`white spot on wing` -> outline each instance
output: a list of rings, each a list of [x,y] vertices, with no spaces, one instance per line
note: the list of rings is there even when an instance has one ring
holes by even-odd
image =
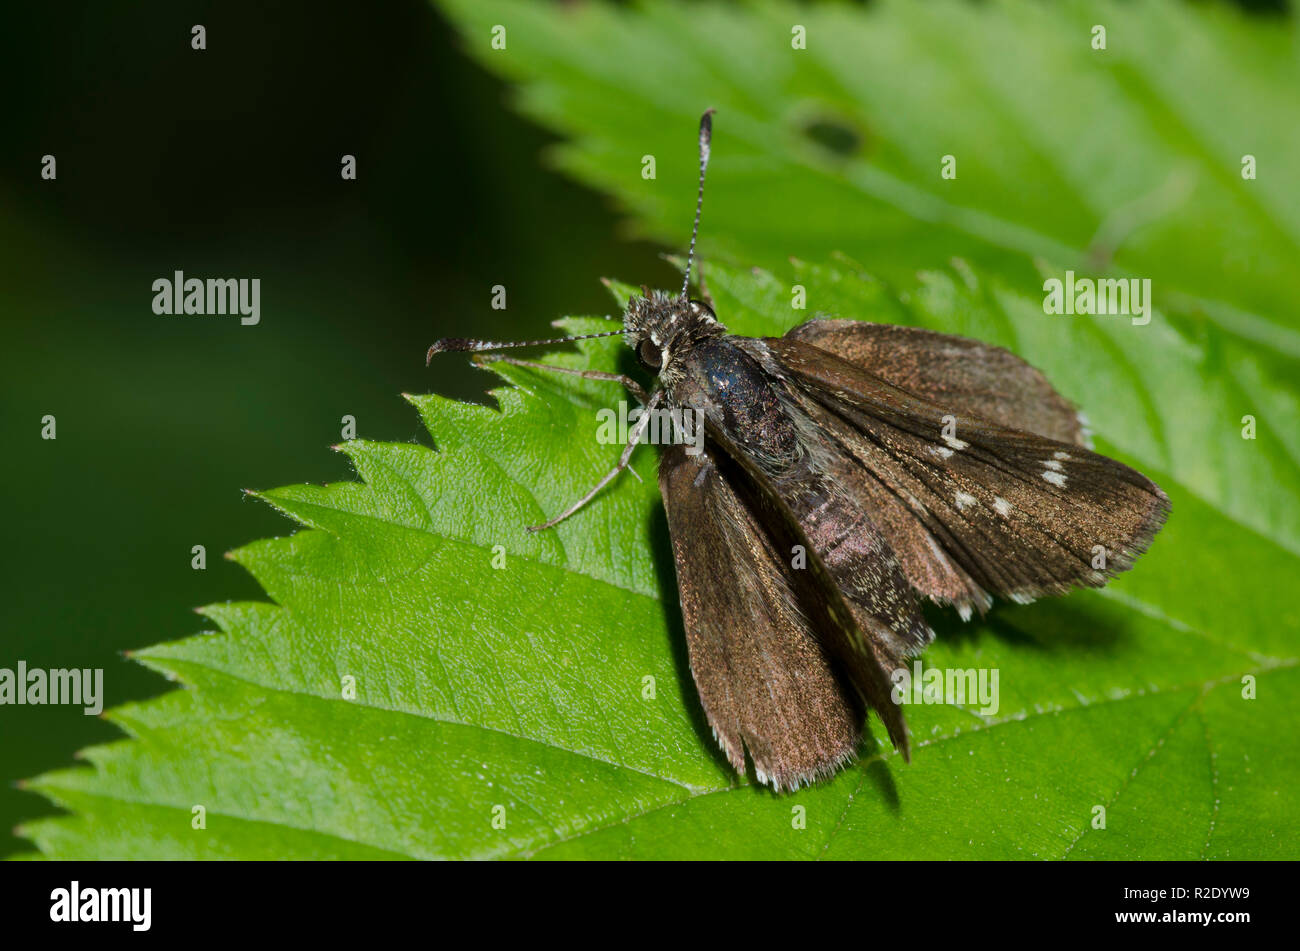
[[[1054,459],[1059,460],[1065,461],[1071,458],[1069,454],[1062,451],[1058,451],[1053,454]]]
[[[945,435],[943,437],[945,443],[954,450],[961,450],[967,448],[969,444],[966,442],[953,436]]]
[[[929,448],[930,454],[938,458],[943,459],[950,458],[953,454],[953,450],[943,447],[933,446]]]
[[[994,502],[994,507],[998,514],[1005,517],[1009,515],[1013,507],[1008,501],[1000,497],[995,497]]]
[[[971,494],[959,490],[955,496],[955,503],[959,511],[960,511],[977,504],[977,499]]]
[[[1076,416],[1080,429],[1080,437],[1084,446],[1089,449],[1093,448],[1092,432],[1090,428],[1089,420],[1083,412],[1078,412]]]
[[[1054,460],[1045,460],[1043,464],[1047,469],[1060,472],[1063,468],[1062,463],[1053,459]]]
[[[1041,475],[1045,480],[1055,485],[1064,487],[1068,478],[1062,473],[1049,470],[1045,470]]]

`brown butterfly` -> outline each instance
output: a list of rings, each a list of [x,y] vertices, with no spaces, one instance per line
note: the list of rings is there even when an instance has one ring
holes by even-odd
[[[621,329],[641,366],[659,382],[649,394],[628,376],[545,366],[494,354],[484,358],[620,382],[643,402],[643,412],[617,465],[576,504],[535,530],[547,529],[579,509],[625,468],[655,409],[668,408],[679,426],[702,419],[705,449],[695,454],[679,443],[664,448],[659,479],[672,540],[692,674],[709,722],[729,762],[743,774],[747,755],[759,781],[787,791],[831,774],[857,756],[867,707],[875,711],[905,759],[911,754],[903,713],[891,697],[891,676],[935,637],[920,611],[923,598],[955,607],[964,620],[987,610],[996,596],[1023,603],[1081,586],[1101,587],[1145,551],[1169,512],[1168,496],[1143,474],[1090,450],[1079,414],[1035,369],[1006,350],[970,339],[912,328],[848,320],[814,319],[779,337],[752,338],[728,334],[709,303],[687,297],[711,139],[711,109],[700,122],[700,186],[682,293],[645,292],[629,301]],[[443,338],[428,351],[484,351],[581,339],[573,337],[518,344]]]

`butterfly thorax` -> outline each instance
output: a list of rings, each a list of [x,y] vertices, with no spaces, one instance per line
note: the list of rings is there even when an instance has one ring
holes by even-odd
[[[747,350],[760,342],[727,334],[710,307],[704,302],[657,293],[631,300],[626,315],[627,339],[644,369],[657,375],[670,407],[689,408],[702,414],[711,430],[759,461],[763,468],[775,473],[790,467],[798,457],[798,434],[778,390],[779,384]]]
[[[672,402],[678,405],[694,407],[703,413],[711,429],[754,460],[770,477],[777,478],[790,471],[801,458],[798,432],[781,391],[782,384],[764,369],[749,349],[761,342],[748,338],[725,335],[704,340],[679,356],[680,370],[671,386],[665,381]]]

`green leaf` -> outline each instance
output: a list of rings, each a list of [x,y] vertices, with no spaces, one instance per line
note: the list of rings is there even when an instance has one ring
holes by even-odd
[[[894,281],[959,256],[986,270],[1033,280],[1032,257],[1083,271],[1112,254],[1115,274],[1151,279],[1161,303],[1293,358],[1300,357],[1300,283],[1294,263],[1300,251],[1300,63],[1294,19],[1247,18],[1230,5],[1155,2],[973,3],[890,0],[869,6],[666,2],[638,6],[537,4],[521,0],[439,0],[462,34],[465,50],[488,68],[520,83],[515,99],[524,112],[568,137],[552,154],[559,167],[617,197],[639,230],[679,247],[685,243],[695,200],[694,124],[705,107],[717,108],[702,244],[706,253],[772,268],[792,255],[814,261],[844,251]],[[944,155],[956,157],[956,179],[939,177]],[[642,178],[642,156],[656,156],[657,178]],[[1242,179],[1244,155],[1256,157],[1258,178]],[[1106,27],[1106,50],[1092,49],[1094,24]],[[492,28],[506,27],[506,49],[492,48]],[[792,49],[794,27],[806,30],[806,49]]]
[[[1120,352],[1142,339],[1147,359],[1130,374],[1111,365],[1061,385],[1092,410],[1106,448],[1154,475],[1173,497],[1173,518],[1135,570],[1105,589],[1024,607],[1000,606],[982,623],[963,625],[948,611],[934,614],[939,635],[926,664],[999,671],[1001,709],[982,714],[974,704],[909,708],[916,746],[912,765],[880,746],[832,781],[785,797],[735,780],[717,755],[689,679],[651,450],[636,455],[642,482],[626,477],[552,533],[522,531],[574,499],[608,468],[617,448],[596,442],[597,412],[622,398],[619,387],[497,364],[514,387],[495,391],[501,410],[412,396],[439,448],[355,441],[343,445],[365,484],[286,487],[261,496],[309,529],[234,552],[275,602],[208,606],[220,632],[150,648],[136,657],[190,688],[110,713],[133,739],[84,751],[94,768],[52,772],[29,784],[74,812],[24,829],[49,857],[909,857],[1279,857],[1291,855],[1300,755],[1286,739],[1300,729],[1297,606],[1274,598],[1300,571],[1298,557],[1197,498],[1164,463],[1182,464],[1158,425],[1133,424],[1102,395],[1144,390],[1145,368],[1180,363],[1195,387],[1214,389],[1221,367],[1154,322],[1146,328],[1054,318],[1070,349]],[[720,310],[739,332],[773,332],[795,320],[787,288],[800,282],[824,310],[1017,340],[1032,354],[1042,307],[963,267],[928,274],[901,296],[846,263],[788,266],[785,275],[712,267],[709,280]],[[600,339],[555,362],[614,370],[625,347]],[[1205,429],[1210,453],[1261,452],[1264,444]],[[1293,465],[1282,474],[1294,510],[1298,479]],[[1106,831],[1091,829],[1095,806],[1107,809]],[[1254,678],[1258,699],[1243,699],[1242,677]],[[205,807],[206,829],[191,828],[194,806]],[[604,321],[572,321],[571,331],[598,330]],[[355,700],[341,698],[346,677],[356,682]],[[793,828],[793,807],[805,810],[806,828]]]
[[[1122,347],[1075,336],[1081,350],[1066,345],[1054,320],[1023,323],[1024,355],[1081,398],[1117,384],[1111,432],[1122,447],[1158,433],[1165,445],[1152,462],[1177,474],[1200,499],[1300,554],[1300,512],[1291,504],[1286,475],[1300,457],[1300,400],[1275,381],[1300,379],[1300,189],[1300,69],[1295,22],[1245,18],[1232,8],[1171,2],[1007,4],[881,2],[867,10],[839,5],[657,3],[636,8],[439,0],[462,33],[464,49],[487,67],[517,82],[516,99],[522,111],[569,137],[551,153],[558,167],[616,196],[640,229],[679,247],[685,243],[696,197],[695,127],[703,107],[717,107],[701,244],[709,275],[709,256],[778,270],[792,255],[813,261],[845,253],[899,286],[958,257],[1026,292],[1065,270],[1149,279],[1160,315],[1186,342],[1167,341],[1165,363],[1137,380],[1150,355],[1140,333]],[[1270,418],[1270,452],[1205,452],[1249,415]],[[1212,388],[1201,387],[1190,368],[1200,359],[1223,367]],[[940,178],[944,155],[957,157],[957,178]],[[1255,156],[1258,178],[1242,179],[1242,157]],[[1093,49],[1093,27],[1106,27],[1106,50]],[[656,158],[656,178],[641,176],[644,155]],[[805,29],[806,49],[792,49],[793,27]],[[506,49],[494,49],[492,29],[505,27]],[[1001,334],[988,338],[1015,348],[1020,341]]]
[[[1144,470],[1170,492],[1174,514],[1139,565],[1107,588],[1023,607],[1002,605],[977,624],[938,611],[927,666],[998,670],[1001,706],[912,706],[913,763],[869,741],[861,763],[820,785],[783,797],[735,778],[716,753],[690,679],[651,450],[638,450],[634,469],[553,533],[522,531],[576,499],[610,467],[618,448],[597,442],[598,412],[627,397],[615,386],[500,365],[499,410],[411,396],[438,447],[353,441],[342,446],[363,482],[260,493],[305,529],[233,552],[272,600],[205,607],[217,632],[153,647],[135,656],[187,688],[109,712],[131,739],[83,751],[89,767],[51,772],[28,783],[71,811],[23,829],[46,857],[1258,857],[1293,858],[1300,775],[1300,607],[1287,595],[1300,573],[1300,446],[1294,256],[1300,211],[1289,183],[1298,148],[1291,37],[1227,11],[1162,4],[1052,7],[883,3],[870,10],[753,5],[560,6],[446,3],[482,61],[520,81],[521,107],[572,138],[556,152],[563,167],[617,196],[645,231],[682,244],[694,201],[694,124],[705,104],[719,108],[704,237],[708,285],[734,333],[777,333],[818,312],[931,327],[1011,346],[1088,411],[1102,449]],[[1044,315],[1042,276],[1086,267],[1098,233],[1113,244],[1114,274],[1154,278],[1159,311],[1150,324]],[[550,362],[614,370],[626,353],[620,342],[601,339]],[[1105,55],[1087,45],[1096,21],[1110,30]],[[958,179],[938,179],[941,155],[958,155]],[[1260,179],[1240,180],[1243,153],[1258,156]],[[807,26],[808,50],[790,50],[791,25]],[[493,24],[507,25],[507,50],[489,48]],[[657,156],[658,178],[641,179],[643,155]],[[793,285],[807,288],[807,310],[791,309]],[[1255,416],[1259,438],[1242,439],[1242,416]],[[604,321],[568,320],[573,331],[606,329]]]

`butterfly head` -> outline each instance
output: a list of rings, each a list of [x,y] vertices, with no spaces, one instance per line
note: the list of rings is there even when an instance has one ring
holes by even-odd
[[[630,300],[624,318],[626,338],[642,367],[654,375],[672,375],[676,368],[675,361],[701,340],[725,333],[726,329],[717,319],[711,307],[702,301],[655,291]]]

